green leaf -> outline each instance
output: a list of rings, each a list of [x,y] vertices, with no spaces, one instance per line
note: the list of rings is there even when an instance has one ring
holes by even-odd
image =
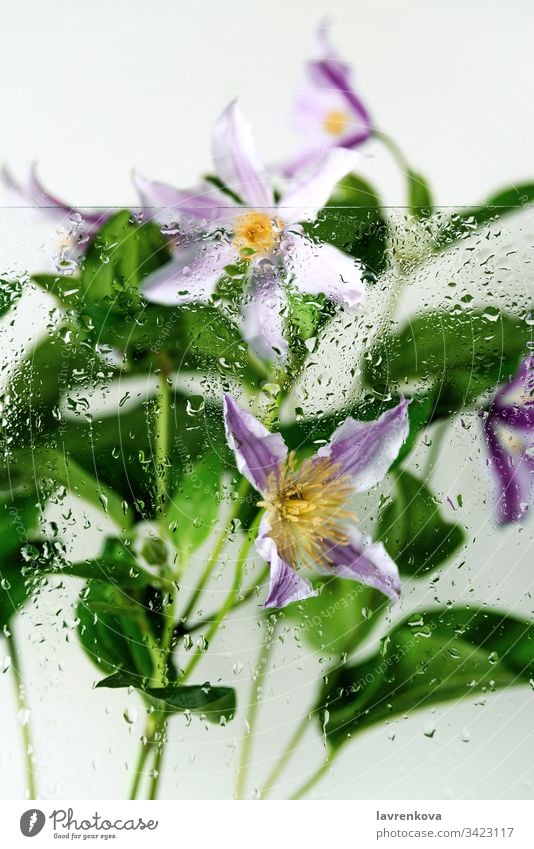
[[[433,202],[431,190],[425,178],[420,174],[410,169],[407,174],[408,184],[408,203],[410,211],[415,217],[427,217],[433,212]]]
[[[191,471],[185,473],[173,495],[167,511],[167,528],[169,537],[182,558],[186,560],[190,554],[201,546],[211,533],[220,509],[221,481],[224,464],[219,454],[210,452],[193,465]]]
[[[137,223],[128,210],[123,210],[108,219],[93,239],[85,255],[80,282],[80,293],[84,304],[98,304],[104,299],[116,308],[127,310],[139,303],[141,298],[140,287],[143,280],[152,272],[158,269],[170,259],[170,251],[166,241],[156,224],[149,222],[142,224]]]
[[[142,682],[118,671],[113,675],[99,682],[96,686],[101,687],[119,688],[134,687],[139,691],[148,703],[161,712],[168,713],[197,713],[211,722],[218,723],[223,719],[232,719],[236,709],[236,696],[234,688],[224,687],[213,687],[209,684],[182,686],[175,684],[164,687],[146,687]]]
[[[20,547],[2,555],[0,561],[0,628],[8,626],[13,616],[17,614],[39,585],[39,573],[29,569]]]
[[[62,485],[72,494],[84,499],[105,513],[120,527],[127,527],[131,525],[131,515],[128,510],[124,508],[120,495],[100,480],[90,474],[66,453],[51,451],[39,456],[38,470],[44,466],[56,485]]]
[[[483,393],[493,389],[514,374],[522,357],[526,354],[530,330],[522,319],[504,314],[492,306],[482,310],[443,312],[431,312],[417,316],[397,334],[389,334],[373,349],[367,353],[364,366],[364,380],[375,389],[381,386],[400,393],[409,386],[424,391],[433,390],[434,418],[446,416],[474,403]]]
[[[408,471],[402,470],[397,473],[394,498],[381,512],[377,535],[397,564],[402,575],[409,577],[418,577],[436,569],[452,556],[465,541],[465,534],[460,525],[446,521],[441,516],[439,507],[427,485]]]
[[[415,614],[393,629],[382,642],[382,649],[369,659],[352,666],[346,666],[330,677],[319,702],[318,716],[330,747],[335,750],[357,733],[374,725],[449,701],[456,701],[531,681],[534,674],[534,623],[494,611],[466,608],[436,609]]]
[[[32,446],[46,438],[55,439],[61,427],[62,414],[59,401],[70,391],[75,391],[87,384],[97,387],[103,384],[115,371],[97,353],[94,346],[87,341],[84,331],[66,324],[53,335],[38,342],[17,369],[9,384],[10,403],[5,411],[7,422],[4,433],[9,439],[9,448]]]
[[[3,558],[18,549],[28,541],[29,534],[36,530],[40,509],[36,497],[28,496],[9,499],[0,503],[0,558]]]
[[[80,595],[77,611],[79,620],[78,633],[81,644],[87,655],[107,674],[120,670],[136,678],[151,679],[161,659],[158,645],[163,623],[162,600],[160,593],[152,587],[127,588],[123,589],[110,583],[92,580]]]
[[[62,564],[60,569],[54,570],[56,574],[87,579],[95,579],[125,588],[132,586],[137,588],[152,586],[160,581],[141,567],[137,559],[130,549],[129,541],[113,537],[105,540],[102,553],[96,558]]]
[[[61,435],[63,451],[90,475],[97,469],[99,483],[113,488],[132,509],[135,519],[151,519],[155,517],[154,497],[156,482],[154,450],[154,427],[155,415],[154,402],[151,401],[130,409],[116,409],[108,415],[100,416],[89,423],[82,419],[68,422]],[[186,398],[175,393],[169,424],[168,474],[170,492],[175,492],[186,470],[201,455],[214,453],[228,465],[232,459],[226,444],[221,405],[205,401],[201,398]]]
[[[303,639],[315,650],[337,656],[351,652],[367,635],[385,609],[387,603],[385,597],[378,591],[353,581],[337,578],[330,578],[326,580],[314,580],[314,587],[319,593],[298,604],[287,607],[284,612],[284,616],[294,621],[297,636]]]
[[[381,208],[381,203],[372,186],[362,178],[355,175],[347,175],[337,187],[326,208],[321,211],[313,224],[305,225],[305,229],[313,239],[329,242],[362,262],[371,273],[378,274],[387,267],[387,224]]]
[[[454,213],[444,224],[437,237],[437,248],[442,250],[457,241],[470,235],[484,225],[517,211],[534,202],[534,183],[526,183],[516,186],[507,187],[492,195],[480,206],[467,209]]]
[[[13,497],[0,503],[0,628],[8,624],[12,616],[16,614],[38,586],[39,574],[29,566],[24,553],[29,548],[37,530],[40,507],[35,494],[27,497]]]
[[[0,318],[6,315],[17,301],[19,299],[22,292],[22,285],[20,281],[0,280]]]

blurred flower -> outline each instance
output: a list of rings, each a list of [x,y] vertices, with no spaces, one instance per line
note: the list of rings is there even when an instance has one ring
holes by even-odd
[[[502,524],[521,520],[527,513],[530,505],[534,482],[534,355],[530,355],[522,363],[517,375],[511,382],[500,388],[496,394],[484,424],[489,453],[489,461],[497,486],[497,498],[496,509],[497,521]]]
[[[35,162],[22,181],[18,181],[5,166],[1,169],[0,176],[11,197],[19,203],[26,205],[48,217],[67,229],[76,225],[81,239],[93,236],[110,215],[110,211],[100,210],[92,212],[83,211],[67,204],[48,192],[41,183],[36,172]]]
[[[352,258],[329,244],[315,242],[306,236],[300,222],[312,221],[327,201],[337,183],[353,169],[355,153],[335,148],[315,161],[304,179],[299,181],[277,201],[260,168],[249,127],[235,101],[221,114],[213,129],[213,157],[218,176],[229,193],[207,184],[195,191],[184,192],[134,176],[144,207],[169,228],[173,218],[178,227],[178,244],[173,260],[148,278],[143,289],[146,300],[169,305],[206,301],[211,297],[226,268],[240,262],[246,267],[251,307],[245,313],[245,337],[262,356],[272,357],[274,349],[284,354],[288,347],[283,334],[282,315],[284,304],[279,285],[281,277],[302,292],[312,295],[323,294],[332,300],[350,307],[358,305],[365,295],[361,269]]]
[[[300,567],[310,567],[323,574],[356,580],[379,590],[396,601],[400,595],[400,582],[397,567],[381,543],[374,543],[356,528],[356,516],[347,504],[354,492],[367,490],[384,477],[408,435],[408,403],[405,399],[374,421],[362,422],[349,417],[334,433],[329,443],[319,449],[315,455],[297,464],[294,452],[289,452],[280,433],[270,433],[258,419],[238,406],[231,396],[225,395],[224,412],[227,440],[235,455],[237,468],[263,497],[258,506],[265,508],[256,540],[257,551],[271,565],[270,586],[265,607],[280,607],[316,594],[309,582],[298,574]]]
[[[324,21],[318,27],[316,38],[316,55],[307,65],[308,83],[298,90],[294,103],[292,121],[305,136],[306,140],[305,150],[283,169],[288,177],[307,164],[319,151],[333,147],[354,148],[369,138],[372,133],[371,116],[354,88],[351,67],[341,60],[330,43],[328,22]]]

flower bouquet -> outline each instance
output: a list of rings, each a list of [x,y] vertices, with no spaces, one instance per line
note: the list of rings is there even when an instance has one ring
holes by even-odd
[[[17,638],[19,623],[68,582],[77,587],[77,602],[66,625],[94,666],[94,686],[142,712],[143,728],[119,795],[156,799],[169,761],[168,738],[177,719],[232,728],[239,744],[228,770],[228,796],[267,798],[307,734],[314,734],[318,766],[290,795],[301,799],[329,771],[337,756],[374,725],[394,726],[407,715],[454,701],[480,699],[500,688],[531,687],[534,679],[534,625],[475,591],[471,604],[459,603],[437,583],[453,570],[469,571],[474,535],[466,530],[461,495],[442,492],[432,480],[437,462],[478,465],[491,497],[481,492],[481,535],[514,523],[527,534],[534,468],[534,363],[530,291],[514,268],[507,268],[505,294],[498,288],[503,269],[497,264],[505,218],[534,201],[534,182],[504,189],[481,204],[455,211],[437,209],[429,185],[372,118],[355,85],[350,67],[337,54],[323,24],[292,114],[306,141],[287,161],[264,167],[258,159],[249,125],[236,100],[226,107],[212,128],[213,170],[188,191],[133,175],[140,203],[130,210],[77,210],[45,191],[34,170],[22,181],[3,171],[11,194],[38,210],[62,236],[52,264],[24,279],[2,280],[1,303],[5,335],[41,297],[49,310],[47,331],[7,370],[2,397],[2,462],[0,618],[17,693],[29,798],[39,794],[39,764],[31,729],[32,682],[25,677],[25,653],[44,651],[36,640],[23,651]],[[272,736],[273,755],[261,781],[250,782],[255,733],[276,650],[289,635],[320,662],[315,681],[307,681],[307,710],[293,717],[290,740]],[[389,211],[359,170],[369,143],[396,161],[406,184],[406,208]],[[259,658],[237,694],[221,647],[256,642],[260,628]],[[229,649],[236,676],[241,672],[238,650]],[[450,443],[459,429],[471,442]],[[428,593],[425,604],[413,603],[413,593]],[[502,566],[503,583],[513,563]]]

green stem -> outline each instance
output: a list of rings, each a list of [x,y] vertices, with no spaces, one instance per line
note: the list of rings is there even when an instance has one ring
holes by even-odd
[[[167,497],[168,442],[169,438],[169,423],[170,389],[166,371],[161,367],[159,375],[159,382],[155,452],[156,474],[156,504],[161,537],[164,542],[166,538],[165,518],[166,512],[165,505]]]
[[[247,556],[250,548],[255,537],[260,520],[263,512],[259,511],[257,516],[250,528],[238,556],[233,582],[229,592],[223,604],[215,616],[205,636],[205,642],[209,645],[213,639],[228,612],[232,609],[236,601],[242,579]],[[185,668],[180,683],[184,683],[191,675],[204,653],[202,650],[198,649],[193,656]]]
[[[21,732],[24,754],[24,758],[27,787],[30,800],[35,800],[37,796],[33,757],[33,746],[30,722],[28,718],[28,722],[21,722]],[[25,701],[23,681],[21,671],[20,660],[15,638],[12,629],[6,635],[14,678],[18,708],[18,712],[24,712],[28,709]]]
[[[407,281],[406,275],[396,270],[392,286],[391,287],[388,300],[384,312],[384,322],[386,333],[391,329],[389,326],[394,321],[396,309],[400,296]]]
[[[319,781],[328,771],[335,759],[336,755],[335,753],[330,759],[323,762],[316,772],[299,787],[291,797],[291,800],[298,800],[303,798]]]
[[[160,736],[160,739],[155,743],[156,747],[156,754],[154,762],[148,797],[149,800],[156,800],[158,795],[159,783],[160,779],[165,748],[167,724],[166,720],[159,723],[157,732]]]
[[[405,155],[398,144],[389,135],[378,129],[373,129],[373,136],[379,140],[387,149],[395,160],[403,173],[407,173],[411,171],[411,168]]]
[[[250,701],[246,717],[246,731],[243,737],[236,781],[235,796],[238,800],[243,799],[245,791],[253,739],[253,731],[258,712],[262,687],[266,676],[269,661],[274,645],[274,629],[272,634],[265,634],[258,659],[257,666],[257,676],[251,689]]]
[[[135,768],[134,776],[129,798],[131,800],[136,800],[143,775],[144,767],[148,758],[152,751],[154,744],[154,738],[155,727],[153,717],[149,716],[147,723],[145,735],[147,741],[142,743],[139,753],[138,759]]]
[[[255,594],[257,587],[265,582],[269,574],[270,568],[267,564],[262,570],[257,579],[240,596],[235,602],[231,609],[232,611],[244,604]],[[179,636],[192,633],[205,627],[211,623],[214,619],[216,614],[211,614],[182,629],[179,625],[174,631]]]
[[[166,540],[166,528],[165,523],[167,494],[170,394],[167,369],[161,366],[159,376],[159,389],[158,393],[155,444],[156,490],[155,498],[160,538],[164,544]],[[146,736],[147,740],[141,744],[130,795],[130,799],[136,798],[143,775],[143,768],[154,747],[157,746],[154,770],[150,788],[150,799],[156,798],[165,742],[166,719],[154,714],[147,719]],[[174,576],[170,567],[166,566],[162,570],[164,579],[167,583],[168,603],[164,618],[164,628],[161,640],[161,650],[154,660],[155,674],[152,686],[164,686],[167,679],[167,669],[169,657],[172,652],[172,641],[174,628],[176,595],[173,591],[173,582]]]
[[[234,524],[236,518],[242,505],[243,500],[250,490],[251,486],[247,480],[243,478],[237,493],[236,502],[231,514],[217,540],[213,550],[198,581],[194,591],[181,617],[182,621],[186,622],[191,616],[194,610],[198,600],[204,589],[218,560]]]
[[[309,722],[308,715],[305,715],[302,720],[297,726],[284,750],[272,768],[259,794],[259,798],[263,799],[268,795],[275,785],[279,777],[295,751],[309,726]]]

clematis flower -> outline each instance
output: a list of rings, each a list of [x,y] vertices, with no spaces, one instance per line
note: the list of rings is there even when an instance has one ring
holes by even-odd
[[[515,378],[497,391],[484,425],[489,454],[489,464],[497,484],[496,518],[500,524],[506,524],[523,519],[528,512],[534,487],[534,355],[530,355],[523,362]]]
[[[371,118],[364,104],[355,90],[350,66],[340,59],[330,42],[328,21],[323,21],[318,28],[316,38],[316,55],[307,65],[308,83],[298,90],[293,107],[292,122],[306,137],[306,150],[284,168],[284,174],[290,176],[309,163],[318,151],[337,146],[351,149],[366,141],[372,134]]]
[[[288,347],[283,334],[284,299],[279,284],[282,280],[304,293],[315,295],[321,294],[352,309],[362,301],[364,292],[361,269],[352,258],[329,244],[314,242],[306,236],[301,223],[315,218],[330,196],[335,186],[354,166],[355,152],[337,149],[316,160],[306,177],[288,190],[278,202],[259,165],[250,130],[235,100],[216,122],[213,133],[213,157],[218,176],[233,195],[226,194],[212,186],[204,186],[192,192],[182,192],[160,183],[154,183],[136,176],[135,181],[145,208],[161,208],[167,225],[172,214],[180,232],[174,259],[148,278],[142,289],[147,300],[169,305],[206,301],[212,296],[226,266],[241,262],[247,267],[249,309],[245,313],[245,336],[262,356],[272,357],[274,348],[283,354]]]
[[[315,594],[310,582],[299,573],[302,568],[311,568],[321,573],[355,580],[378,589],[395,601],[401,592],[398,569],[381,542],[374,542],[357,528],[355,515],[350,505],[352,495],[370,488],[382,479],[395,459],[408,434],[408,401],[404,400],[374,421],[364,422],[349,417],[334,433],[329,443],[319,449],[315,455],[298,464],[294,452],[289,452],[280,433],[272,433],[253,415],[239,407],[230,394],[224,397],[224,415],[227,440],[234,453],[238,469],[261,495],[258,506],[265,509],[255,543],[257,551],[270,565],[270,585],[265,607],[281,607]]]

